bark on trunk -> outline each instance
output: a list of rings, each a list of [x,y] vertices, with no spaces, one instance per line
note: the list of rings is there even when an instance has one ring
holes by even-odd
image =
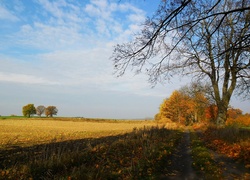
[[[218,116],[216,122],[217,126],[224,126],[226,122],[227,116],[227,111],[225,112],[218,112]]]
[[[216,121],[217,126],[224,126],[226,122],[227,118],[227,115],[228,103],[219,103],[221,104],[217,105],[218,109],[218,115]]]

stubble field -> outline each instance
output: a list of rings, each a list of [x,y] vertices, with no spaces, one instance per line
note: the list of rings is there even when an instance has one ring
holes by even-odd
[[[55,118],[51,119],[43,118],[29,118],[25,119],[21,118],[19,119],[10,119],[0,120],[0,148],[10,148],[16,146],[21,146],[21,147],[39,144],[43,143],[58,142],[68,140],[73,140],[85,138],[97,138],[107,136],[116,135],[128,132],[131,132],[135,128],[141,128],[145,126],[150,126],[157,125],[152,121],[135,121],[122,120],[124,121],[116,120],[105,120],[77,118]]]

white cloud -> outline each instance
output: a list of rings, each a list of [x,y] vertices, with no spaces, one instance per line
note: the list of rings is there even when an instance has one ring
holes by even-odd
[[[126,32],[126,38],[129,35],[136,33],[140,28],[139,29],[139,24],[143,22],[145,19],[145,12],[135,7],[128,3],[108,3],[107,1],[99,0],[92,0],[89,5],[88,3],[85,8],[85,12],[93,19],[94,19],[93,23],[95,24],[97,32],[103,35],[103,34],[108,36],[109,37],[112,35],[118,36],[123,36],[123,38],[115,38],[118,39],[124,39],[124,32]],[[133,24],[133,26],[130,25]],[[134,27],[136,26],[137,28]],[[132,27],[134,28],[129,28]]]
[[[19,18],[15,16],[12,12],[0,5],[0,19],[4,20],[17,21],[19,20]]]
[[[53,82],[49,80],[42,78],[44,77],[39,77],[31,75],[15,73],[6,73],[0,72],[0,81],[7,82],[17,83],[32,84],[36,84],[53,85],[58,84],[57,82]]]
[[[84,36],[79,33],[77,29],[71,27],[61,26],[54,26],[37,22],[34,22],[33,26],[27,24],[22,26],[20,32],[14,36],[13,35],[13,39],[19,37],[16,42],[20,45],[24,45],[28,47],[41,49],[42,50],[53,50],[58,49],[73,48],[76,46],[81,46],[81,42],[83,45],[85,40]]]
[[[79,9],[78,7],[73,5],[74,4],[69,4],[64,0],[54,1],[54,2],[46,0],[39,0],[38,2],[40,3],[47,12],[51,14],[58,19],[67,19],[69,15],[70,18],[72,14],[72,11],[79,11]],[[69,11],[70,12],[66,12],[62,9],[66,7],[67,7]],[[76,18],[71,18],[69,19],[73,20]],[[76,20],[78,20],[77,17]]]
[[[140,30],[139,24],[145,19],[145,13],[141,10],[138,9],[127,3],[116,3],[100,0],[91,1],[87,4],[83,5],[78,2],[70,3],[64,0],[57,1],[39,0],[38,2],[43,8],[34,15],[34,18],[30,17],[32,21],[23,23],[20,27],[20,30],[14,34],[9,34],[8,36],[9,42],[5,42],[5,47],[16,45],[16,46],[28,49],[29,51],[33,50],[52,51],[59,50],[82,49],[95,47],[96,45],[102,43],[126,41],[130,36]]]
[[[144,12],[127,3],[112,1],[101,1],[97,0],[85,2],[61,0],[57,1],[40,0],[38,1],[32,1],[38,5],[34,16],[27,18],[19,17],[26,20],[19,23],[18,33],[5,35],[7,41],[3,42],[7,50],[16,51],[16,54],[3,52],[0,53],[0,82],[5,85],[6,90],[10,87],[22,87],[23,91],[19,92],[18,96],[22,97],[24,101],[39,102],[43,100],[61,102],[66,104],[70,101],[74,101],[82,104],[85,108],[89,108],[89,104],[92,104],[92,110],[96,112],[96,108],[99,104],[100,110],[104,106],[109,110],[109,103],[118,109],[117,103],[121,101],[125,105],[129,101],[134,101],[134,98],[144,99],[144,97],[159,98],[165,94],[163,87],[152,90],[146,80],[148,78],[142,75],[136,76],[129,72],[124,77],[116,78],[113,74],[113,65],[109,58],[112,54],[114,44],[123,41],[127,41],[129,37],[140,29],[138,23],[144,19]],[[29,89],[30,93],[26,93],[25,89]],[[46,93],[46,97],[38,95]],[[102,98],[106,101],[103,106]],[[138,108],[142,108],[139,104]],[[124,106],[120,109],[124,110]]]

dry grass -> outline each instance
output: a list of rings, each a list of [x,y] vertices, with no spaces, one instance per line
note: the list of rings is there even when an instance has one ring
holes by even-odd
[[[95,138],[111,135],[116,135],[121,134],[127,132],[131,132],[135,128],[140,128],[146,126],[152,126],[156,124],[151,121],[103,121],[98,121],[90,120],[86,121],[77,119],[51,119],[47,119],[43,118],[39,119],[35,119],[16,119],[0,120],[0,148],[5,148],[15,146],[26,146],[44,143],[57,142],[69,140],[94,137]]]
[[[162,126],[161,127],[152,121],[105,121],[101,120],[95,121],[91,120],[83,121],[80,119],[62,119],[58,120],[52,119],[35,119],[4,120],[0,121],[0,139],[2,146],[0,149],[0,179],[144,179],[145,176],[149,179],[156,179],[163,174],[167,173],[165,166],[168,159],[176,145],[181,134],[179,130],[173,130],[173,128],[169,123],[168,127]]]

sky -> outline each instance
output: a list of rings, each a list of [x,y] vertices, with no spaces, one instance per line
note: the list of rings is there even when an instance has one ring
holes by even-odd
[[[48,106],[52,105],[58,108],[58,116],[77,117],[106,118],[123,119],[152,118],[156,114],[163,99],[170,96],[173,91],[185,85],[187,81],[176,78],[165,84],[158,84],[153,89],[147,81],[148,77],[143,74],[135,75],[129,69],[123,77],[117,78],[114,74],[113,64],[110,58],[115,45],[129,41],[135,33],[139,32],[141,28],[140,24],[144,22],[145,18],[152,15],[157,8],[159,0],[153,2],[150,0],[35,0],[0,0],[0,115],[22,115],[22,106],[32,103],[36,107],[40,105]],[[239,108],[246,112],[250,112],[249,101],[243,101],[233,98],[232,106]]]

